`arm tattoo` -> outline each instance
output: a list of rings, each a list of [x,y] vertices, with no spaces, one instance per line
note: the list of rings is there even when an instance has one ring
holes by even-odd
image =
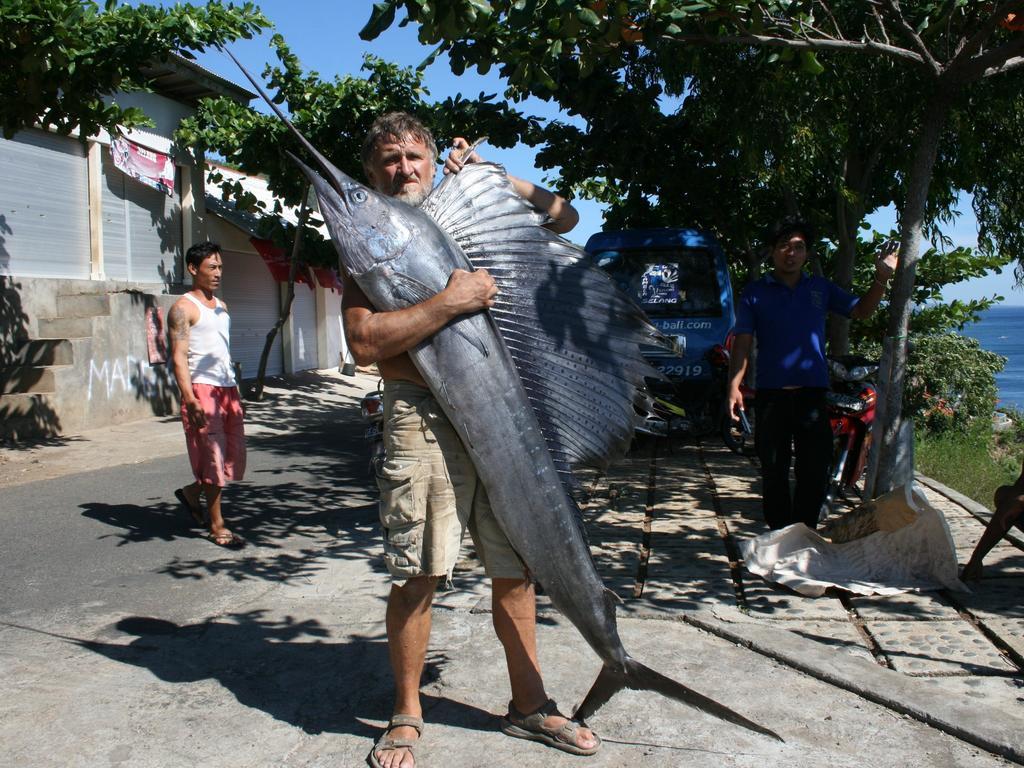
[[[187,345],[190,334],[190,324],[185,312],[177,306],[173,306],[168,315],[168,322],[170,334],[172,342],[183,342]]]

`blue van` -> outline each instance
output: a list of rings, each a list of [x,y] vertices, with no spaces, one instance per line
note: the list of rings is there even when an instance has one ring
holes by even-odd
[[[735,322],[733,296],[725,255],[714,235],[706,231],[683,228],[659,228],[611,231],[594,234],[584,246],[595,264],[609,273],[616,283],[642,307],[654,325],[666,335],[678,339],[681,356],[675,357],[658,348],[645,349],[644,353],[654,366],[675,383],[709,382],[714,374],[709,353],[723,345]]]

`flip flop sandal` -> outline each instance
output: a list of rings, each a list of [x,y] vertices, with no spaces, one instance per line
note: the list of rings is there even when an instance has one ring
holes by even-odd
[[[174,491],[174,495],[179,502],[183,509],[189,513],[196,526],[205,526],[205,517],[202,510],[198,507],[191,504],[185,495],[183,487]]]
[[[509,712],[502,720],[501,731],[507,735],[517,738],[540,742],[559,750],[575,755],[586,756],[595,754],[601,748],[601,741],[597,735],[593,734],[596,744],[588,749],[577,746],[578,731],[583,726],[569,718],[563,726],[555,728],[545,727],[544,720],[551,715],[565,716],[560,713],[554,700],[550,699],[533,713],[524,714],[517,711],[513,704],[509,702]]]
[[[382,768],[381,764],[376,757],[377,752],[383,750],[404,748],[408,750],[415,760],[415,748],[418,744],[423,732],[424,724],[422,719],[414,716],[398,714],[392,717],[383,733],[367,756],[367,762],[373,768]],[[391,730],[401,726],[413,727],[417,731],[418,739],[394,739],[387,737]]]
[[[222,547],[232,549],[238,549],[244,547],[246,543],[245,539],[230,531],[225,530],[217,534],[209,532],[204,536],[215,544]]]

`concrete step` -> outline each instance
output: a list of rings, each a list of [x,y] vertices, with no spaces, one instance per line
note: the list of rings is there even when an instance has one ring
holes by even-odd
[[[39,394],[16,393],[0,395],[0,440],[11,441],[20,441],[34,438],[55,436],[62,433],[61,423],[47,394]]]
[[[92,317],[110,314],[110,298],[108,294],[85,293],[81,294],[58,295],[56,304],[58,315],[62,318],[81,318]]]
[[[16,351],[13,363],[16,366],[32,366],[71,365],[74,361],[74,352],[71,340],[56,338],[26,340]]]
[[[93,336],[93,317],[63,317],[59,318],[42,318],[38,320],[38,327],[40,336],[53,339],[68,339],[89,337]]]
[[[0,370],[0,394],[31,393],[44,393],[51,394],[56,392],[54,372],[53,367],[39,366],[18,366]]]

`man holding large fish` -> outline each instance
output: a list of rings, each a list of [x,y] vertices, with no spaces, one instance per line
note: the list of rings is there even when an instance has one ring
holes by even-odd
[[[414,305],[394,311],[378,311],[351,277],[345,276],[343,315],[348,343],[358,365],[377,364],[384,382],[386,460],[378,473],[386,564],[394,580],[387,604],[386,627],[396,690],[394,716],[370,756],[370,764],[384,768],[410,768],[415,764],[414,749],[423,727],[419,690],[431,626],[431,604],[439,579],[450,580],[465,528],[469,528],[478,554],[492,583],[493,626],[505,652],[513,699],[502,729],[511,735],[538,740],[577,754],[594,754],[601,742],[592,732],[560,714],[546,694],[537,657],[535,595],[525,567],[494,516],[472,460],[408,352],[459,317],[493,307],[499,289],[487,269],[454,270],[445,289]],[[364,143],[362,161],[370,185],[381,193],[418,207],[432,191],[437,161],[437,149],[429,130],[409,114],[391,113],[376,120]],[[579,219],[574,209],[561,196],[509,176],[516,192],[550,217],[546,227],[558,233],[569,231]],[[445,173],[459,173],[464,163],[481,160],[460,137],[445,164]]]
[[[451,159],[448,177],[430,191],[434,157],[427,132],[395,125],[369,142],[374,189],[361,185],[332,164],[295,128],[254,77],[245,74],[294,135],[317,169],[292,156],[313,187],[346,278],[348,343],[362,362],[387,361],[381,369],[392,383],[386,437],[390,475],[382,485],[385,509],[415,509],[427,473],[428,515],[422,527],[413,520],[387,518],[385,539],[397,578],[387,617],[390,651],[401,697],[384,736],[367,758],[377,768],[411,768],[422,725],[417,694],[429,630],[430,603],[435,580],[452,569],[414,559],[457,545],[462,525],[431,526],[434,502],[452,493],[468,463],[449,459],[464,451],[476,476],[461,504],[477,506],[476,483],[486,490],[494,526],[479,509],[455,511],[486,545],[480,555],[493,581],[494,623],[510,657],[528,662],[524,668],[510,663],[513,698],[502,731],[578,754],[591,754],[601,745],[584,721],[623,689],[654,691],[759,734],[780,738],[772,731],[636,660],[625,649],[617,632],[617,596],[603,585],[587,544],[572,473],[576,467],[605,468],[629,449],[638,420],[637,405],[646,401],[645,378],[659,375],[641,355],[640,345],[673,346],[581,249],[545,228],[561,219],[555,198],[507,176],[502,167],[485,161],[462,165],[468,150]],[[603,662],[600,673],[570,721],[548,699],[529,709],[545,693],[536,663],[534,596],[523,576],[527,571]],[[400,193],[414,201],[428,192],[417,208],[395,197]],[[426,451],[443,461],[420,466]],[[404,353],[413,366],[400,365]]]

